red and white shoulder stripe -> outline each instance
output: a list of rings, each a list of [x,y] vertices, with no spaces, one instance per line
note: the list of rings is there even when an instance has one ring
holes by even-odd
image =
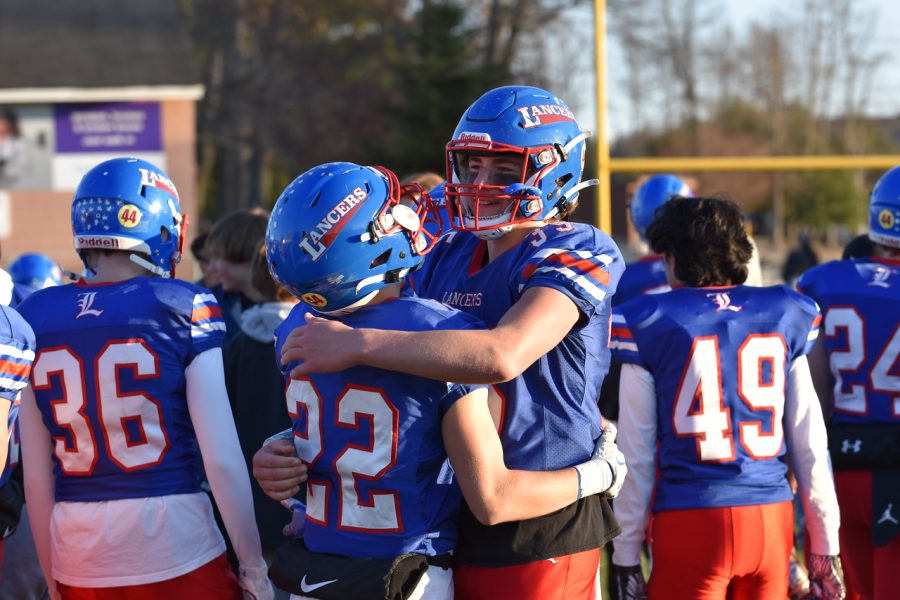
[[[225,332],[226,328],[222,313],[214,295],[210,293],[195,294],[191,317],[191,332],[192,338],[196,339],[210,334],[214,332]]]

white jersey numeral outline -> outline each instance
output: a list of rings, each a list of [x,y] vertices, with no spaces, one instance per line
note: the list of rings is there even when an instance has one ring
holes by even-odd
[[[718,336],[694,338],[690,357],[683,373],[675,398],[672,421],[675,435],[679,437],[696,437],[698,462],[727,462],[735,459],[734,436],[730,410],[724,403]],[[763,419],[738,422],[741,447],[754,459],[765,459],[775,457],[783,446],[783,416],[785,397],[785,365],[787,349],[783,338],[778,334],[749,335],[737,350],[738,395],[751,411],[771,413],[765,420],[771,424],[771,433],[763,433]],[[763,381],[764,364],[770,377]]]
[[[840,336],[839,330],[844,329],[845,348],[831,351],[829,357],[830,369],[834,377],[834,407],[835,411],[858,415],[867,415],[869,411],[866,385],[859,383],[852,384],[846,389],[843,374],[858,372],[866,360],[866,321],[854,307],[842,307],[836,306],[828,309],[824,320],[825,334],[829,339]],[[872,390],[893,395],[892,412],[893,416],[900,417],[900,376],[893,374],[892,369],[900,357],[900,325],[898,325],[871,367],[867,379]]]
[[[338,504],[337,527],[343,530],[377,533],[394,533],[403,531],[398,492],[390,490],[371,490],[366,493],[359,492],[360,480],[376,481],[381,478],[396,464],[399,422],[399,411],[386,397],[383,390],[350,385],[341,392],[336,401],[335,426],[360,430],[362,420],[369,420],[370,442],[365,446],[349,444],[338,452],[329,469],[336,472],[340,485]],[[322,411],[322,397],[310,379],[292,379],[287,389],[286,398],[289,416],[295,421],[305,412],[307,426],[305,432],[294,431],[294,441],[300,458],[312,468],[324,452],[324,433]],[[307,482],[307,518],[323,526],[329,524],[328,499],[332,487],[329,482],[311,478]]]
[[[97,428],[102,436],[109,458],[125,472],[147,468],[161,463],[170,445],[159,402],[143,392],[121,392],[118,374],[124,369],[131,369],[135,380],[160,377],[159,358],[142,339],[110,341],[94,359],[95,381],[91,382],[96,392],[98,422],[94,424],[86,412],[88,396],[83,360],[68,346],[45,349],[39,352],[35,360],[32,373],[35,391],[53,389],[53,380],[58,377],[62,398],[50,400],[52,415],[58,427],[68,430],[69,436],[53,436],[54,449],[62,472],[68,475],[88,476],[94,471],[98,458]],[[132,439],[134,432],[139,434],[139,440]]]

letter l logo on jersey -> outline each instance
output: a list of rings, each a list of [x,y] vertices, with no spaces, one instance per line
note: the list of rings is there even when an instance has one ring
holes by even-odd
[[[716,312],[720,312],[725,310],[729,310],[734,312],[738,312],[743,308],[740,306],[732,305],[730,297],[727,292],[720,292],[716,293],[711,293],[706,296],[710,297],[717,306]]]
[[[95,292],[90,292],[86,293],[82,293],[78,294],[78,298],[76,303],[80,311],[76,316],[76,319],[85,316],[99,316],[103,313],[103,309],[93,309],[92,306],[97,293]]]

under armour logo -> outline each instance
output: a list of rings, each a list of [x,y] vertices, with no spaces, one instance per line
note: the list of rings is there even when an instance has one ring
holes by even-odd
[[[891,284],[887,281],[892,274],[892,270],[886,267],[878,266],[872,272],[873,280],[867,285],[886,288],[890,288]]]
[[[730,295],[726,292],[719,292],[717,293],[713,293],[707,294],[707,297],[712,298],[713,301],[717,306],[716,312],[727,310],[738,312],[743,308],[740,306],[735,306],[731,304]]]
[[[103,313],[103,309],[93,309],[92,306],[97,293],[95,292],[90,292],[86,293],[82,293],[78,294],[78,298],[76,303],[80,311],[76,316],[76,319],[85,316],[99,316]]]
[[[889,503],[886,508],[882,515],[877,522],[877,524],[881,524],[885,522],[890,522],[896,525],[899,524],[897,519],[891,514],[893,504]]]
[[[863,440],[857,439],[852,442],[848,439],[844,439],[842,442],[841,451],[845,454],[849,453],[851,449],[855,453],[861,453],[862,441]]]

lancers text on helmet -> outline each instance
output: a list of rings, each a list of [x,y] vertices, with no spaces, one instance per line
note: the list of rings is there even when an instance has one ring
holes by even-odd
[[[141,174],[141,185],[155,187],[168,192],[176,198],[178,198],[178,194],[174,184],[168,177],[159,173],[143,168],[138,168],[138,170]]]
[[[525,107],[521,107],[517,109],[523,118],[525,128],[534,127],[552,122],[563,120],[570,121],[575,121],[575,117],[571,110],[564,106],[560,105],[543,104]]]
[[[346,196],[329,212],[323,218],[299,243],[300,247],[309,254],[313,261],[317,260],[326,250],[330,241],[339,231],[342,227],[344,217],[353,213],[367,197],[366,191],[357,186],[351,193]]]

